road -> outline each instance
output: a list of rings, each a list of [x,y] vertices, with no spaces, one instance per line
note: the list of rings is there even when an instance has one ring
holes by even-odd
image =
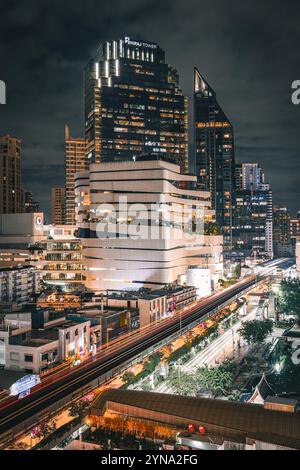
[[[244,321],[250,321],[255,318],[256,310],[255,307],[248,315],[244,317],[239,321],[232,327],[214,341],[203,351],[201,355],[197,355],[182,367],[182,370],[186,372],[193,372],[196,368],[206,366],[215,365],[219,362],[223,362],[227,358],[236,351],[237,348],[233,346],[233,342],[235,342],[235,346],[237,345],[237,341],[241,338],[238,332]]]
[[[214,366],[218,363],[222,363],[225,359],[233,357],[235,353],[238,353],[237,344],[239,337],[238,330],[244,321],[249,321],[255,318],[257,307],[254,307],[251,312],[240,320],[235,325],[205,347],[202,351],[197,354],[185,364],[180,367],[183,372],[191,373],[195,372],[197,368],[205,366]],[[161,393],[167,393],[171,394],[174,393],[167,380],[165,381],[157,387],[156,392]],[[241,349],[240,353],[245,353],[245,349],[243,346],[243,350]],[[232,344],[234,340],[235,344]]]
[[[23,422],[42,411],[59,400],[75,392],[86,385],[137,356],[146,350],[192,323],[206,315],[224,303],[229,301],[235,296],[269,276],[278,266],[282,266],[288,260],[282,259],[270,263],[260,270],[258,274],[252,275],[237,283],[233,286],[199,301],[189,309],[185,310],[171,318],[162,321],[121,340],[94,357],[90,358],[81,365],[75,368],[65,370],[46,380],[40,385],[34,388],[29,396],[20,400],[12,398],[0,403],[0,439],[5,439],[4,434],[12,430],[14,426]]]

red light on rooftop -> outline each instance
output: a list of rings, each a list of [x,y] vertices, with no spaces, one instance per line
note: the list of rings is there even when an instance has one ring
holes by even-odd
[[[205,434],[206,431],[204,426],[202,425],[200,425],[198,429],[200,434]]]
[[[193,424],[189,424],[188,427],[188,431],[192,433],[195,431],[195,428]]]

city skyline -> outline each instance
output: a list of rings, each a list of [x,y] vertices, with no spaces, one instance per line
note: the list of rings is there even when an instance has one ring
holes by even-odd
[[[171,464],[202,463],[203,450],[300,450],[300,236],[299,133],[300,89],[297,15],[300,5],[288,10],[277,0],[270,3],[180,0],[72,1],[69,6],[57,0],[46,2],[3,0],[1,7],[0,50],[2,69],[0,73],[0,451],[56,451],[91,450],[101,464]]]
[[[32,7],[29,1],[25,14],[21,7],[16,8],[12,3],[4,9],[4,27],[0,34],[7,34],[7,27],[15,30],[10,47],[14,47],[14,55],[8,56],[9,47],[2,53],[7,66],[1,77],[7,85],[7,104],[0,108],[1,133],[14,135],[22,140],[23,186],[25,190],[31,190],[45,212],[50,215],[50,187],[63,185],[64,175],[64,124],[69,123],[79,137],[83,134],[83,117],[82,96],[84,67],[102,40],[128,35],[132,37],[156,42],[165,50],[169,62],[177,68],[184,93],[188,95],[191,108],[193,66],[197,66],[218,94],[219,101],[232,123],[235,131],[236,161],[256,161],[262,165],[274,191],[274,203],[287,205],[294,214],[298,209],[297,204],[298,184],[297,175],[299,171],[297,159],[297,124],[298,108],[291,103],[291,83],[297,76],[297,26],[279,10],[279,1],[272,4],[272,30],[280,18],[281,30],[276,37],[269,30],[270,26],[262,21],[268,8],[260,5],[252,16],[249,6],[226,7],[227,14],[223,18],[223,23],[214,24],[211,6],[206,8],[205,25],[197,14],[198,22],[192,20],[187,28],[187,14],[179,4],[167,4],[159,9],[156,2],[148,2],[139,8],[133,3],[125,12],[122,7],[115,13],[111,27],[100,27],[100,22],[94,18],[99,10],[93,1],[87,15],[77,3],[68,12],[68,17],[79,29],[73,28],[69,38],[66,34],[51,35],[52,13],[48,15],[42,29],[27,28],[29,24],[37,24],[40,14],[46,13],[47,7]],[[59,32],[64,30],[66,19],[61,15],[56,26]],[[285,31],[288,26],[291,48],[285,50]],[[102,19],[111,15],[112,5],[101,10]],[[170,30],[176,23],[180,34],[170,34]],[[21,37],[25,47],[20,58],[20,43]],[[269,43],[264,42],[262,37],[269,31]],[[247,27],[242,28],[244,16],[248,19]],[[252,33],[256,36],[247,42],[247,35]],[[55,16],[56,6],[55,1],[52,8]],[[169,22],[163,22],[167,14]],[[225,6],[220,5],[221,12]]]

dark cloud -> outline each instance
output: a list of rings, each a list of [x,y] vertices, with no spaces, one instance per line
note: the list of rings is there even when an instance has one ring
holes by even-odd
[[[300,106],[291,105],[291,82],[299,78],[300,40],[299,19],[300,5],[297,0],[286,3],[275,0],[249,0],[226,2],[219,0],[207,2],[203,0],[123,0],[92,0],[65,2],[58,0],[33,1],[1,0],[0,52],[0,78],[7,82],[7,106],[0,106],[0,133],[10,133],[21,137],[23,142],[23,173],[24,187],[32,189],[45,210],[49,211],[50,189],[52,185],[63,184],[64,138],[64,124],[69,122],[73,134],[81,135],[83,119],[82,76],[83,68],[102,40],[128,35],[142,39],[156,41],[165,49],[168,61],[179,70],[182,86],[186,94],[191,98],[193,66],[197,66],[217,93],[220,102],[235,128],[237,161],[260,161],[273,188],[275,201],[287,204],[294,212],[299,208],[300,187],[299,182],[300,158],[299,137]]]

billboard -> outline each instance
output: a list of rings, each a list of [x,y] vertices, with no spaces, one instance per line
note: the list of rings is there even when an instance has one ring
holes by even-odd
[[[27,375],[21,378],[12,385],[9,390],[9,395],[12,396],[18,396],[16,395],[26,396],[25,392],[29,392],[31,388],[32,388],[37,385],[41,382],[40,377],[37,375],[31,374],[33,375]]]

